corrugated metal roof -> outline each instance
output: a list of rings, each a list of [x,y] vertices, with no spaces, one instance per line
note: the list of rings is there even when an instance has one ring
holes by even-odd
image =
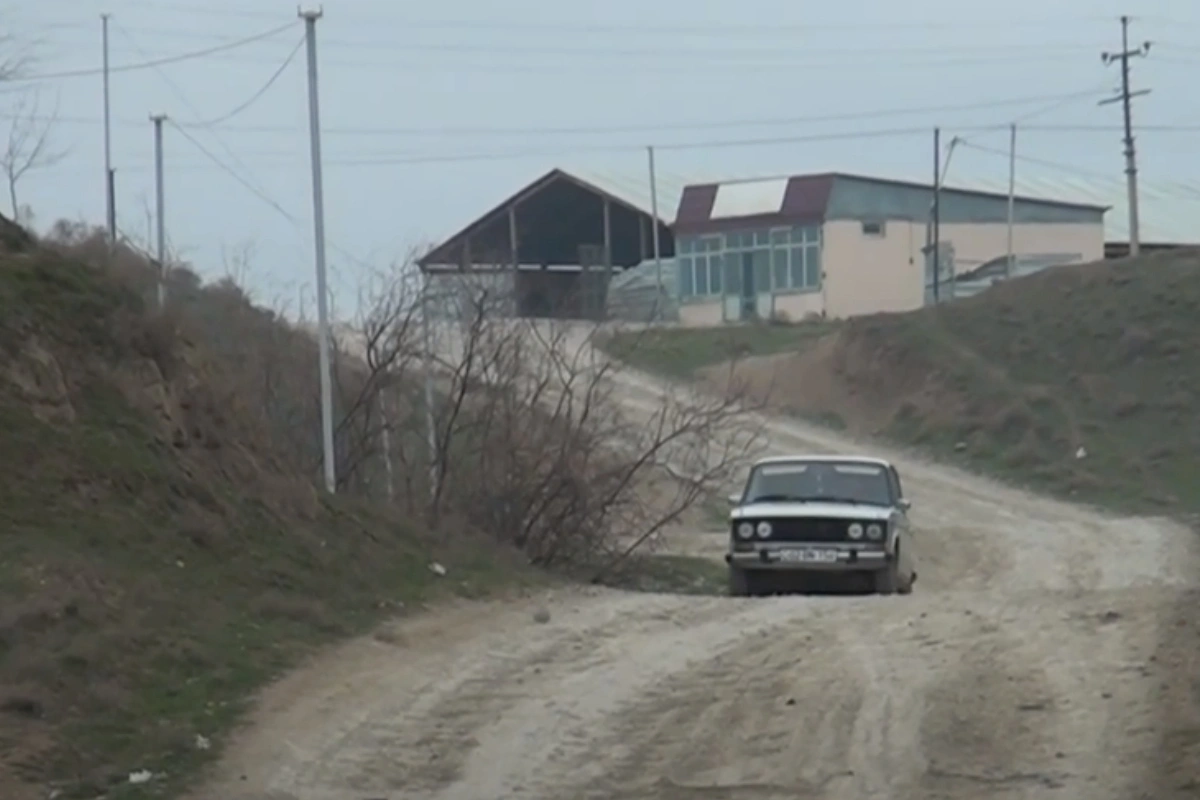
[[[639,175],[628,172],[605,170],[587,167],[563,166],[562,171],[592,185],[650,215],[652,208],[649,171]],[[656,168],[655,185],[659,218],[669,224],[674,222],[684,188],[689,185],[708,182],[705,177],[695,175],[685,176]]]
[[[1148,243],[1179,244],[1200,244],[1200,188],[1172,181],[1150,180],[1143,178],[1139,185],[1139,202],[1141,241]],[[1128,204],[1123,178],[1104,179],[1078,176],[1057,176],[1034,172],[1027,167],[1017,169],[1016,194],[1030,198],[1108,206],[1110,210],[1105,215],[1106,241],[1128,242]],[[564,171],[647,213],[651,208],[648,173],[636,174],[565,165]],[[659,169],[656,175],[659,217],[669,224],[674,223],[685,187],[703,185],[731,185],[778,180],[779,175],[733,179],[711,175],[682,175]],[[950,166],[946,188],[1008,194],[1007,170],[986,172],[967,170],[956,164]],[[929,185],[928,175],[877,174],[873,177]]]
[[[1015,181],[1015,194],[1029,198],[1101,205],[1110,208],[1105,214],[1105,240],[1112,242],[1127,242],[1129,238],[1128,197],[1124,181],[1120,177],[1109,180],[1079,176],[1059,177],[1033,173],[1028,168],[1018,171]],[[1200,189],[1175,182],[1142,180],[1139,184],[1139,208],[1140,240],[1146,243],[1185,244],[1200,244]],[[952,166],[944,184],[946,188],[1008,194],[1008,174],[965,171]]]

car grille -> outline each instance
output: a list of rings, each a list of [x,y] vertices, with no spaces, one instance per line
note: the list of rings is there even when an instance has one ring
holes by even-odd
[[[842,519],[806,518],[772,519],[773,532],[768,541],[838,542],[849,541],[847,530],[852,521]]]

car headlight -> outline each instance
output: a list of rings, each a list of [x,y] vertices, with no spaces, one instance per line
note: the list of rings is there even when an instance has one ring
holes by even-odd
[[[773,529],[771,523],[766,521],[763,521],[758,523],[756,530],[758,536],[765,539],[771,536]]]
[[[867,536],[872,540],[878,540],[882,538],[883,532],[882,526],[877,523],[872,523],[867,526],[866,531]]]
[[[749,539],[753,537],[754,533],[754,527],[752,523],[748,522],[742,522],[737,527],[737,534],[740,539]]]
[[[851,539],[860,539],[863,535],[864,529],[861,523],[853,522],[848,527],[848,534]]]

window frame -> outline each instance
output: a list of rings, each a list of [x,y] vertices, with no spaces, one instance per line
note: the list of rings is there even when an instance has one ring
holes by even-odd
[[[861,220],[860,225],[861,234],[864,238],[877,239],[882,239],[887,237],[887,224],[885,220]],[[869,230],[869,228],[874,228],[874,230]]]
[[[740,280],[728,281],[730,259],[749,255],[760,265],[765,257],[767,283],[763,284],[756,268],[756,290],[774,295],[815,293],[823,290],[823,230],[821,225],[790,225],[681,237],[677,242],[678,299],[684,303],[710,303],[740,293]]]

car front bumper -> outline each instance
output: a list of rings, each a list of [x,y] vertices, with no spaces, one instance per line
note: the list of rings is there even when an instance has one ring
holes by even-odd
[[[892,562],[892,555],[882,547],[834,545],[815,543],[790,543],[786,546],[774,545],[753,550],[737,550],[726,553],[725,560],[728,565],[749,570],[844,572],[872,571],[883,569]],[[837,554],[834,560],[792,561],[784,555],[785,551],[807,551],[811,550]]]

